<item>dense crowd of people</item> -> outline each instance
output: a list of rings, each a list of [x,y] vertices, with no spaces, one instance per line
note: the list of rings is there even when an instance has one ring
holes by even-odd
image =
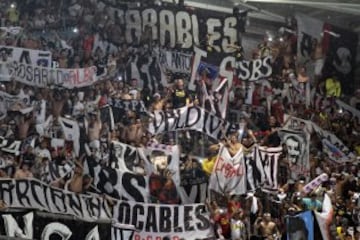
[[[1,91],[14,95],[21,95],[26,101],[17,103],[7,109],[7,116],[0,120],[1,126],[0,132],[3,138],[24,141],[33,136],[38,136],[37,125],[44,124],[48,116],[52,115],[52,125],[42,137],[35,137],[34,143],[29,145],[18,154],[0,151],[0,178],[37,178],[53,186],[79,193],[92,191],[92,177],[84,172],[83,160],[93,154],[99,157],[101,164],[107,165],[101,145],[105,143],[110,145],[111,141],[119,141],[137,147],[145,147],[152,142],[182,146],[181,170],[183,175],[192,174],[206,178],[210,176],[218,151],[217,143],[201,134],[190,131],[153,136],[147,132],[147,117],[128,110],[113,127],[101,120],[100,111],[109,99],[130,100],[142,100],[150,114],[159,110],[166,110],[189,106],[202,106],[204,96],[200,90],[193,92],[187,90],[187,78],[169,79],[174,83],[168,86],[160,86],[152,92],[142,86],[141,79],[132,79],[126,70],[132,59],[138,56],[151,55],[157,43],[147,44],[149,37],[146,32],[137,43],[127,44],[124,38],[124,23],[116,16],[110,15],[106,5],[97,0],[49,1],[28,0],[15,2],[4,0],[0,2],[0,20],[1,26],[0,45],[12,46],[50,51],[56,68],[82,68],[96,65],[98,74],[107,76],[90,87],[70,90],[56,86],[42,89],[22,84],[14,80],[1,82]],[[251,83],[236,80],[229,97],[228,121],[244,124],[243,133],[240,137],[238,131],[232,132],[221,141],[229,149],[229,153],[235,155],[242,146],[249,150],[254,144],[276,148],[282,144],[277,132],[283,126],[287,124],[285,114],[310,121],[339,137],[348,149],[344,150],[353,157],[345,162],[332,161],[323,149],[321,139],[312,129],[300,125],[298,130],[305,131],[311,135],[310,154],[310,172],[308,177],[291,178],[286,150],[279,161],[279,192],[269,194],[259,191],[242,196],[223,196],[223,202],[206,201],[218,239],[275,239],[286,238],[290,231],[286,226],[287,218],[306,210],[321,211],[325,193],[330,197],[335,212],[331,227],[334,239],[360,239],[360,167],[355,156],[360,156],[360,123],[357,116],[336,104],[336,100],[344,100],[355,109],[360,109],[360,90],[356,90],[353,96],[343,96],[341,84],[334,72],[322,72],[322,63],[325,57],[320,46],[315,46],[311,62],[304,64],[296,61],[296,41],[293,34],[285,34],[282,40],[264,41],[255,49],[243,49],[255,58],[271,55],[273,72],[270,78]],[[161,169],[152,179],[151,193],[153,202],[177,204],[181,201],[172,185],[171,172]],[[61,116],[80,122],[80,149],[77,157],[70,142],[64,141],[64,135],[57,121]],[[47,177],[50,163],[63,166],[69,161],[75,164],[72,174],[56,179]],[[330,178],[315,190],[306,195],[302,190],[307,182],[324,173]],[[21,27],[20,32],[15,34],[3,30],[11,26]],[[211,80],[207,82],[206,77],[197,81],[205,81],[206,89],[212,89]],[[144,175],[143,168],[134,166],[134,171]],[[33,107],[31,112],[20,111],[28,107]],[[188,157],[197,154],[197,159]],[[204,159],[202,163],[196,160],[200,158]]]

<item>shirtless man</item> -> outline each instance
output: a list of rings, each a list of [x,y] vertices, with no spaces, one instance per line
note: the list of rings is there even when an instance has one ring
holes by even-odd
[[[33,175],[31,171],[30,170],[30,165],[28,163],[24,162],[23,162],[20,167],[20,168],[17,169],[14,176],[15,179],[24,179],[33,178]]]
[[[133,99],[129,92],[129,87],[127,86],[125,86],[122,91],[121,98],[123,100],[131,100]]]
[[[84,189],[85,190],[89,188],[92,182],[92,179],[84,179],[83,168],[83,164],[79,161],[75,161],[76,166],[74,171],[74,175],[70,181],[68,186],[68,190],[69,190],[76,193],[82,193]]]
[[[322,75],[322,71],[324,64],[324,55],[322,41],[314,41],[313,43],[313,47],[312,58],[314,62],[315,67],[315,71],[314,71],[316,79]]]
[[[31,113],[24,115],[25,114],[21,114],[18,118],[17,125],[18,130],[17,134],[18,134],[17,138],[20,140],[23,140],[28,137],[28,132],[32,124],[34,119],[32,115],[32,113]]]
[[[273,240],[278,239],[276,238],[280,236],[280,233],[275,223],[271,220],[271,216],[270,213],[264,213],[263,218],[258,218],[255,222],[255,228],[258,229],[260,235],[265,239],[269,240]]]
[[[129,143],[129,144],[133,144],[137,145],[140,142],[144,132],[143,130],[143,126],[140,118],[133,118],[133,122],[129,123],[131,124],[125,128],[125,141]]]
[[[65,90],[64,94],[57,89],[55,90],[54,90],[51,97],[52,115],[53,115],[54,119],[56,119],[61,116],[65,104],[69,96],[68,92],[66,91]]]
[[[239,142],[238,138],[239,134],[238,131],[231,131],[228,136],[228,137],[223,140],[224,147],[225,146],[228,150],[228,151],[232,157],[236,155],[237,152],[241,149],[243,145]],[[209,151],[213,152],[214,153],[219,151],[220,149],[220,144],[214,144],[209,147]]]
[[[225,140],[225,148],[226,146],[231,156],[235,156],[238,151],[242,148],[242,144],[240,143],[238,139],[239,133],[236,131],[229,133],[229,138]]]
[[[99,141],[101,132],[102,124],[100,117],[100,113],[96,112],[98,113],[91,113],[90,115],[90,119],[88,127],[88,135],[89,143],[90,143],[94,141]]]
[[[154,101],[151,106],[151,111],[154,111],[163,110],[165,103],[168,100],[165,98],[161,98],[161,95],[159,93],[155,93],[153,97],[154,97]]]

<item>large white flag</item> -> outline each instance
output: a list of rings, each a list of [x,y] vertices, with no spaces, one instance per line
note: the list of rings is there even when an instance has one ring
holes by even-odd
[[[330,234],[330,230],[329,228],[333,218],[334,213],[330,197],[326,194],[325,194],[322,206],[322,212],[314,212],[315,214],[316,219],[319,225],[320,230],[322,235],[323,240],[330,240],[331,238]]]
[[[237,153],[232,156],[224,145],[220,143],[220,148],[218,156],[214,166],[213,171],[210,177],[209,184],[209,189],[221,194],[238,195],[245,194],[247,191],[246,168],[245,164],[243,148],[239,149]]]

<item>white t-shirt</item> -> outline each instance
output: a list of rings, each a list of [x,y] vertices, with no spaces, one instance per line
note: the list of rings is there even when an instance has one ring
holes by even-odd
[[[37,158],[41,158],[41,159],[46,157],[47,158],[50,160],[51,160],[51,154],[50,152],[47,148],[43,149],[39,148],[41,147],[37,147],[35,150],[35,154]]]
[[[85,108],[84,104],[80,102],[78,102],[73,106],[73,110],[72,114],[73,116],[77,116],[81,114],[83,111],[84,113]]]
[[[241,220],[237,220],[232,218],[231,221],[231,239],[234,240],[245,240],[246,236],[246,229],[245,225]]]

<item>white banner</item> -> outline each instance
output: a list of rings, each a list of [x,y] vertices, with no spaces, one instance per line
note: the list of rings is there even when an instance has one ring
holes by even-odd
[[[119,223],[129,225],[133,225],[137,230],[134,235],[134,240],[141,240],[145,239],[160,240],[167,236],[170,240],[188,239],[203,239],[213,237],[214,235],[211,225],[208,213],[206,211],[205,205],[201,204],[181,205],[169,205],[149,204],[126,201],[119,201],[114,207],[114,220]]]
[[[176,109],[164,112],[165,111],[155,111],[154,115],[153,120],[149,125],[149,132],[156,135],[165,132],[183,130],[195,130],[206,134],[214,139],[221,139],[228,129],[231,124],[213,114],[206,111],[202,108],[198,107],[184,107],[182,108]]]
[[[7,62],[6,66],[7,66],[9,75],[15,79],[15,80],[27,85],[43,88],[47,88],[51,86],[55,86],[67,88],[71,89],[74,88],[79,88],[89,86],[95,83],[99,79],[96,75],[96,67],[94,66],[86,68],[74,69],[64,69],[58,68],[42,67],[30,64],[23,63],[15,61]]]
[[[8,46],[1,46],[0,44],[0,54],[1,56],[5,56],[5,60],[3,57],[3,61],[12,62],[17,62],[29,65],[48,67],[50,67],[52,62],[52,55],[50,51],[44,51],[31,49],[14,47]]]
[[[110,209],[107,202],[104,198],[92,195],[76,194],[72,192],[60,189],[54,188],[35,179],[24,179],[20,180],[10,179],[0,179],[0,196],[8,208],[35,209],[48,212],[71,215],[87,221],[104,220],[109,220],[112,216]]]
[[[237,195],[241,195],[247,193],[246,168],[244,158],[244,153],[243,148],[239,149],[237,153],[232,156],[224,145],[220,144],[219,154],[215,163],[209,182],[209,189],[221,194]]]
[[[181,73],[190,74],[191,70],[192,54],[176,51],[164,50],[160,50],[159,57],[159,63],[162,68],[169,71],[173,73]]]

